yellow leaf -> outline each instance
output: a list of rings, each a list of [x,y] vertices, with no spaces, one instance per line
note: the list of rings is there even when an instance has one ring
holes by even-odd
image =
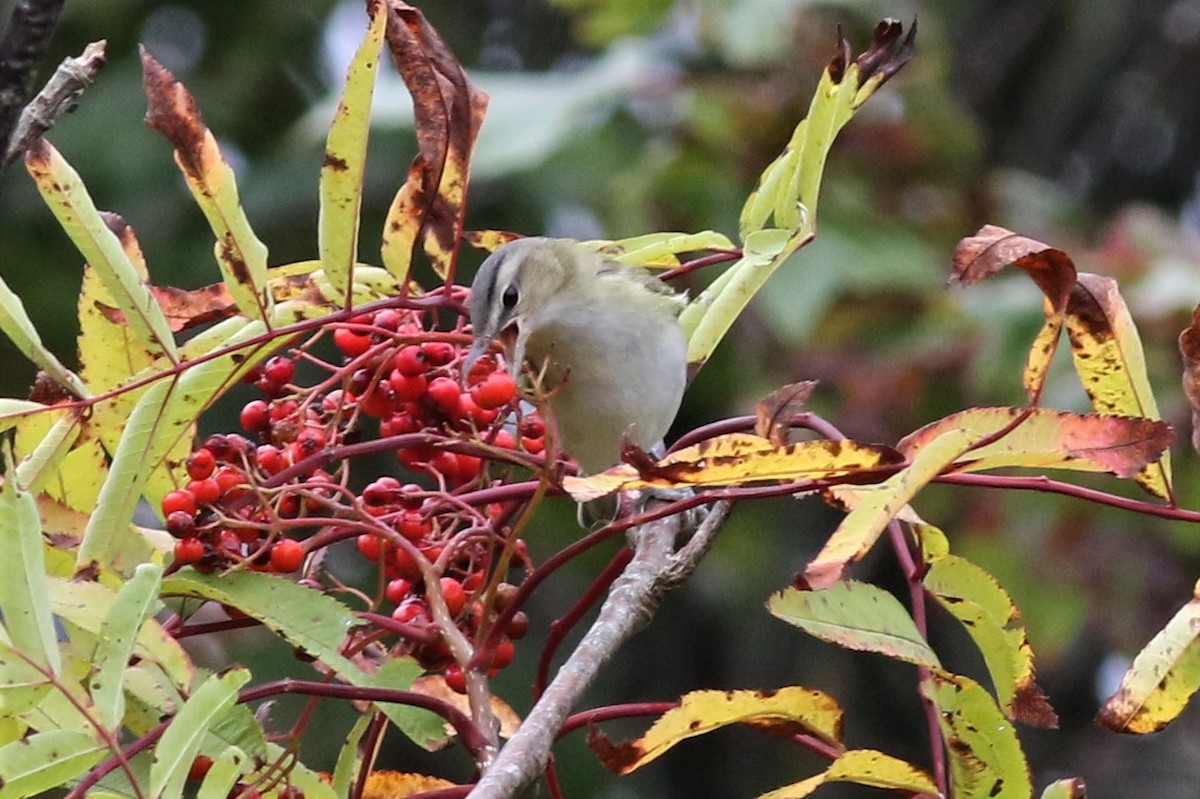
[[[841,477],[858,472],[869,473],[873,470],[898,464],[903,459],[888,447],[848,441],[814,440],[776,447],[768,440],[754,435],[737,433],[717,437],[668,455],[653,468],[652,474],[641,475],[633,466],[623,464],[591,477],[564,479],[564,488],[578,501],[589,501],[619,490],[659,487],[737,485],[754,482],[812,480]]]
[[[760,795],[757,799],[802,799],[821,785],[832,782],[849,782],[884,789],[931,796],[941,796],[934,781],[928,774],[909,763],[876,750],[850,750],[840,755],[825,772],[803,781]]]
[[[1163,729],[1182,712],[1200,684],[1200,643],[1196,640],[1200,628],[1200,585],[1197,585],[1198,595],[1182,607],[1160,632],[1140,652],[1124,676],[1117,692],[1106,700],[1097,717],[1098,723],[1117,732],[1144,734]]]
[[[663,714],[640,739],[621,744],[613,744],[597,732],[589,742],[608,768],[619,774],[627,774],[660,756],[681,741],[736,723],[744,723],[787,734],[808,733],[840,749],[842,726],[842,711],[834,700],[822,692],[791,685],[774,691],[733,690],[729,691],[710,690],[696,691],[683,696],[679,705]]]

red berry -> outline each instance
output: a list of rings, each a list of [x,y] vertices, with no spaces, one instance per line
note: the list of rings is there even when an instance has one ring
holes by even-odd
[[[495,447],[512,450],[515,449],[516,443],[512,433],[505,429],[499,429],[496,433],[492,441]]]
[[[385,416],[391,412],[396,404],[393,390],[388,382],[380,382],[369,389],[359,400],[359,407],[363,413],[378,418]]]
[[[429,368],[420,346],[414,345],[409,345],[400,349],[397,353],[394,360],[394,369],[403,376],[408,377],[423,376]]]
[[[305,555],[304,547],[300,542],[293,539],[285,538],[274,543],[271,548],[270,557],[270,563],[273,571],[281,573],[289,573],[297,571],[302,565]]]
[[[222,492],[220,486],[215,478],[210,477],[203,479],[190,481],[185,490],[193,494],[196,502],[202,504],[213,504],[219,499]]]
[[[535,438],[544,438],[545,426],[543,421],[539,416],[530,414],[522,417],[518,425],[518,432],[522,437]]]
[[[438,377],[429,383],[426,393],[432,403],[443,415],[451,419],[458,419],[460,415],[460,390],[458,382],[448,377]]]
[[[188,490],[173,490],[163,497],[161,505],[163,514],[167,517],[176,512],[184,512],[190,515],[194,515],[196,511],[196,497]]]
[[[167,515],[166,524],[166,529],[175,538],[183,539],[195,536],[195,520],[193,515],[182,511],[175,511]]]
[[[270,425],[271,417],[267,403],[263,400],[259,399],[251,401],[244,406],[239,415],[239,422],[242,428],[248,432],[255,433],[265,431]]]
[[[270,404],[268,415],[270,422],[275,423],[289,419],[296,415],[299,408],[298,402],[294,399],[283,399]]]
[[[398,310],[389,308],[378,311],[375,315],[372,323],[376,327],[392,332],[397,331],[405,316]]]
[[[512,641],[507,638],[502,638],[497,644],[489,663],[489,673],[493,670],[500,670],[505,668],[512,663],[515,655],[515,646]]]
[[[397,576],[415,581],[421,578],[421,572],[416,559],[405,548],[397,546],[392,559],[393,570]]]
[[[320,452],[326,445],[326,437],[322,430],[314,428],[305,428],[290,445],[290,452],[293,463],[297,463]]]
[[[385,594],[388,600],[397,605],[401,603],[411,595],[413,586],[412,582],[403,578],[397,578],[388,582],[385,590]]]
[[[399,369],[393,369],[387,381],[394,394],[395,399],[400,402],[413,402],[422,398],[426,393],[428,386],[428,381],[424,374],[420,374],[409,376],[401,373]]]
[[[191,454],[187,460],[187,470],[190,477],[195,480],[200,480],[208,477],[214,472],[216,459],[211,451],[202,447]]]
[[[499,415],[499,410],[480,408],[470,393],[460,395],[460,411],[464,420],[468,418],[475,423],[476,428],[485,428],[490,426]]]
[[[465,674],[460,666],[453,664],[446,668],[444,676],[445,681],[448,687],[453,691],[460,694],[467,694],[467,688]]]
[[[392,618],[396,621],[403,623],[416,624],[430,622],[430,617],[428,611],[425,606],[424,601],[418,598],[414,598],[405,601],[396,607],[392,614]]]
[[[467,593],[462,584],[457,579],[450,577],[442,577],[439,581],[443,597],[451,616],[458,616],[466,605],[467,599]]]
[[[321,402],[322,410],[328,413],[337,413],[342,409],[346,401],[345,392],[341,389],[335,389],[324,396]]]
[[[222,467],[216,471],[214,475],[223,495],[246,482],[245,476],[239,469],[232,467]]]
[[[456,354],[456,348],[451,344],[447,342],[426,342],[419,347],[426,361],[435,366],[443,366],[450,363],[454,358]]]
[[[522,611],[518,611],[511,617],[505,630],[506,635],[511,639],[518,640],[522,638],[527,634],[529,626],[529,619],[527,614]]]
[[[457,454],[456,480],[460,483],[466,483],[476,478],[481,474],[483,467],[483,461],[479,458],[474,456],[462,454]]]
[[[295,372],[294,362],[289,358],[282,356],[274,356],[263,365],[263,378],[272,384],[281,387],[289,383],[293,380]]]
[[[359,552],[369,561],[378,561],[380,554],[380,547],[381,543],[380,538],[372,534],[361,534],[356,539],[356,545]]]
[[[492,373],[482,382],[471,387],[470,392],[472,398],[479,407],[486,409],[498,409],[507,405],[516,397],[517,387],[514,378],[505,371],[498,371]]]
[[[361,334],[348,328],[338,328],[333,335],[334,343],[338,350],[348,359],[353,359],[363,354],[370,348],[372,343],[369,336]]]
[[[216,545],[218,549],[240,557],[243,553],[243,541],[241,536],[237,530],[223,528],[219,533]]]
[[[432,524],[427,520],[422,518],[422,514],[418,511],[412,510],[406,510],[400,517],[397,527],[400,534],[414,543],[424,540],[432,531]]]
[[[203,755],[197,755],[189,768],[187,779],[191,781],[202,781],[213,765],[213,761],[210,757]]]
[[[194,537],[182,539],[176,542],[174,550],[174,562],[184,565],[194,564],[200,561],[203,557],[205,553],[205,546],[198,538]]]
[[[532,438],[524,437],[521,439],[522,449],[526,452],[535,455],[542,453],[546,444],[543,438]]]
[[[428,460],[428,465],[429,469],[441,475],[448,481],[456,484],[459,480],[459,461],[457,456],[453,453],[446,451],[440,451],[432,455]]]
[[[382,476],[366,486],[362,492],[363,501],[368,505],[381,506],[397,501],[402,487],[396,478],[389,476]]]
[[[420,485],[413,483],[404,484],[400,489],[401,495],[400,502],[403,507],[409,510],[415,510],[420,508],[424,501],[422,494],[424,490]]]
[[[382,418],[380,422],[380,437],[387,437],[409,433],[416,432],[422,429],[421,423],[409,414],[403,411],[392,413]]]
[[[273,475],[280,471],[288,465],[281,451],[273,445],[265,444],[256,448],[254,459],[255,465],[266,475]]]

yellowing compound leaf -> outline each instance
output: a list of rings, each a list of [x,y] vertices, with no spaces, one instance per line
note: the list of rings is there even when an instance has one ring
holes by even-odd
[[[1138,655],[1124,676],[1117,692],[1107,699],[1096,718],[1098,723],[1117,732],[1144,734],[1163,729],[1182,712],[1200,684],[1200,642],[1196,639],[1200,629],[1200,583],[1195,597],[1183,606],[1161,631],[1157,633]]]
[[[1081,272],[1068,300],[1066,324],[1076,370],[1095,410],[1101,413],[1140,417],[1153,420],[1162,419],[1148,379],[1143,349],[1136,327],[1114,279]],[[1153,495],[1169,499],[1173,497],[1169,452],[1164,450],[1159,458],[1140,469],[1133,479]]]
[[[270,298],[264,291],[267,272],[267,249],[253,231],[240,203],[234,172],[222,156],[214,136],[204,123],[193,96],[173,74],[141,47],[144,89],[148,100],[147,125],[165,135],[175,148],[174,157],[193,196],[208,222],[216,238],[214,252],[219,269],[232,297],[243,314],[266,321],[270,313]]]
[[[632,465],[623,464],[591,477],[564,479],[564,487],[578,502],[595,499],[616,491],[650,487],[667,487],[737,485],[754,482],[812,480],[839,478],[861,472],[865,475],[900,463],[904,459],[888,447],[848,441],[812,440],[776,448],[770,441],[754,435],[737,433],[713,438],[671,454],[642,474]]]
[[[389,10],[386,39],[397,66],[413,100],[418,151],[406,181],[397,194],[385,220],[382,248],[382,260],[389,271],[406,284],[411,267],[414,243],[420,238],[437,274],[448,282],[452,281],[465,212],[469,163],[488,103],[488,95],[475,87],[444,42],[418,9],[398,0],[386,0]]]
[[[26,153],[26,166],[43,198],[63,229],[91,266],[96,269],[134,332],[148,349],[156,355],[176,359],[175,342],[166,320],[151,294],[144,279],[123,248],[120,241],[97,209],[78,175],[46,139],[38,139]]]
[[[806,567],[806,580],[815,589],[829,588],[840,579],[847,565],[860,559],[870,550],[889,522],[906,509],[908,502],[951,463],[981,439],[981,433],[958,428],[945,430],[915,453],[910,465],[878,485],[857,495],[857,503],[830,537],[817,555]]]
[[[412,680],[411,690],[440,699],[469,715],[471,711],[469,697],[450,688],[442,675],[428,674]],[[493,695],[490,700],[491,711],[500,725],[499,734],[506,739],[512,737],[520,726],[521,719],[511,706],[498,696]],[[456,733],[453,727],[442,721],[442,734],[436,738],[422,741],[414,739],[414,742],[430,751],[440,750],[451,742]]]
[[[454,783],[443,779],[422,774],[390,771],[375,771],[368,775],[361,795],[363,799],[403,799],[439,789],[456,787]]]
[[[681,698],[679,705],[663,714],[640,739],[615,745],[596,729],[589,737],[589,745],[609,769],[619,774],[626,774],[657,758],[682,741],[735,723],[745,723],[776,733],[813,735],[833,746],[841,748],[842,711],[834,700],[823,692],[794,686],[771,691],[732,690],[705,690],[688,693]]]
[[[799,799],[809,795],[823,784],[834,782],[849,782],[884,789],[940,797],[936,784],[928,774],[909,763],[879,751],[862,749],[844,752],[834,760],[826,771],[803,781],[760,795],[757,799]]]
[[[928,668],[939,668],[938,658],[918,630],[910,615],[893,595],[871,584],[852,581],[842,581],[824,590],[805,590],[789,588],[773,595],[767,602],[768,610],[778,618],[820,639],[852,650],[872,652]]]
[[[949,756],[953,795],[958,799],[1029,799],[1033,790],[1027,763],[1012,723],[1001,714],[990,694],[974,681],[962,676],[935,673],[920,685],[922,694],[934,704],[938,712],[938,720]]]
[[[1010,717],[1034,726],[1057,727],[1057,717],[1035,680],[1032,651],[1018,611],[1010,596],[993,576],[970,561],[947,554],[933,562],[924,579],[925,589],[961,623],[982,654],[996,690],[1001,708]]]
[[[318,248],[326,275],[334,287],[349,301],[353,267],[356,260],[371,106],[377,75],[387,14],[387,3],[377,0],[369,8],[371,21],[363,41],[348,68],[344,87],[328,134],[320,181],[320,207],[318,223]]]
[[[1171,443],[1174,434],[1165,422],[1135,417],[1076,413],[1038,408],[975,408],[956,413],[928,425],[903,438],[896,447],[910,458],[948,429],[967,429],[993,440],[967,452],[955,460],[959,471],[979,471],[1001,467],[1056,468],[1086,471],[1107,471],[1122,477],[1133,477],[1147,464],[1155,462]]]

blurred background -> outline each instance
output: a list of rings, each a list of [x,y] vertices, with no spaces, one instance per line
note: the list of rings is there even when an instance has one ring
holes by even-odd
[[[1180,504],[1200,508],[1175,339],[1200,297],[1200,0],[966,0],[818,3],[793,0],[477,0],[419,4],[492,100],[475,161],[467,227],[589,238],[713,228],[734,236],[742,200],[803,115],[841,28],[859,52],[878,18],[920,19],[916,58],[844,129],[828,163],[816,240],[775,276],[691,388],[674,434],[753,409],[756,401],[785,382],[820,380],[812,405],[852,438],[889,443],[928,422],[968,406],[1022,403],[1020,368],[1042,318],[1040,293],[1023,274],[1006,275],[970,289],[944,287],[954,244],[988,222],[1067,249],[1080,269],[1116,276],[1138,324],[1161,410],[1181,433],[1174,451]],[[69,0],[43,72],[93,39],[108,39],[109,65],[50,138],[83,177],[99,208],[120,212],[136,229],[156,282],[190,288],[217,280],[209,231],[186,191],[166,141],[141,123],[145,108],[136,49],[139,42],[187,84],[238,173],[243,202],[275,265],[315,257],[318,176],[324,136],[344,69],[366,25],[361,2]],[[935,487],[920,495],[915,508],[948,533],[954,550],[994,572],[1024,612],[1043,684],[1063,723],[1057,732],[1022,731],[1037,787],[1068,775],[1085,777],[1090,797],[1195,797],[1200,779],[1200,721],[1194,708],[1160,735],[1137,740],[1099,731],[1090,720],[1132,657],[1189,597],[1200,568],[1200,535],[1192,528],[1046,495]],[[670,597],[653,626],[619,654],[589,703],[670,699],[697,688],[769,688],[798,683],[830,692],[847,708],[846,740],[927,764],[927,745],[912,669],[818,643],[767,615],[762,602],[800,571],[839,518],[814,499],[743,504],[688,588]],[[557,761],[568,797],[748,797],[813,773],[819,761],[748,730],[727,730],[692,741],[628,779],[607,776],[576,734],[562,742]],[[80,260],[19,165],[0,175],[0,274],[20,296],[50,346],[71,363]],[[377,90],[360,258],[375,263],[383,215],[414,154],[409,100],[394,76]],[[553,580],[530,611],[537,629],[562,612],[613,552],[608,547]],[[381,765],[466,779],[470,766],[458,752],[427,756],[397,737],[388,739]],[[578,534],[568,503],[550,503],[526,538],[535,558],[544,558]],[[264,679],[305,670],[259,637],[223,640]],[[305,742],[305,761],[329,769],[350,718],[334,708]],[[949,666],[983,678],[962,634],[935,612],[933,639]],[[526,710],[537,641],[531,637],[497,687],[518,710]],[[24,396],[35,373],[7,342],[0,342],[4,396]],[[1084,410],[1088,403],[1067,362],[1059,362],[1044,402]],[[881,549],[855,576],[898,588],[895,562]],[[205,420],[208,430],[236,429],[233,403]],[[820,795],[855,798],[881,792],[832,785]],[[1136,497],[1132,487],[1098,477],[1087,484]],[[635,724],[608,726],[614,737],[641,731]]]

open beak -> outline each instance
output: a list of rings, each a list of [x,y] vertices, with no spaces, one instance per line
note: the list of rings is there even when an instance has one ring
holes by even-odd
[[[525,340],[521,333],[519,320],[513,319],[494,337],[485,333],[476,336],[461,371],[462,381],[465,386],[474,364],[489,350],[493,340],[499,341],[504,354],[508,372],[514,377],[518,376],[524,356]]]

